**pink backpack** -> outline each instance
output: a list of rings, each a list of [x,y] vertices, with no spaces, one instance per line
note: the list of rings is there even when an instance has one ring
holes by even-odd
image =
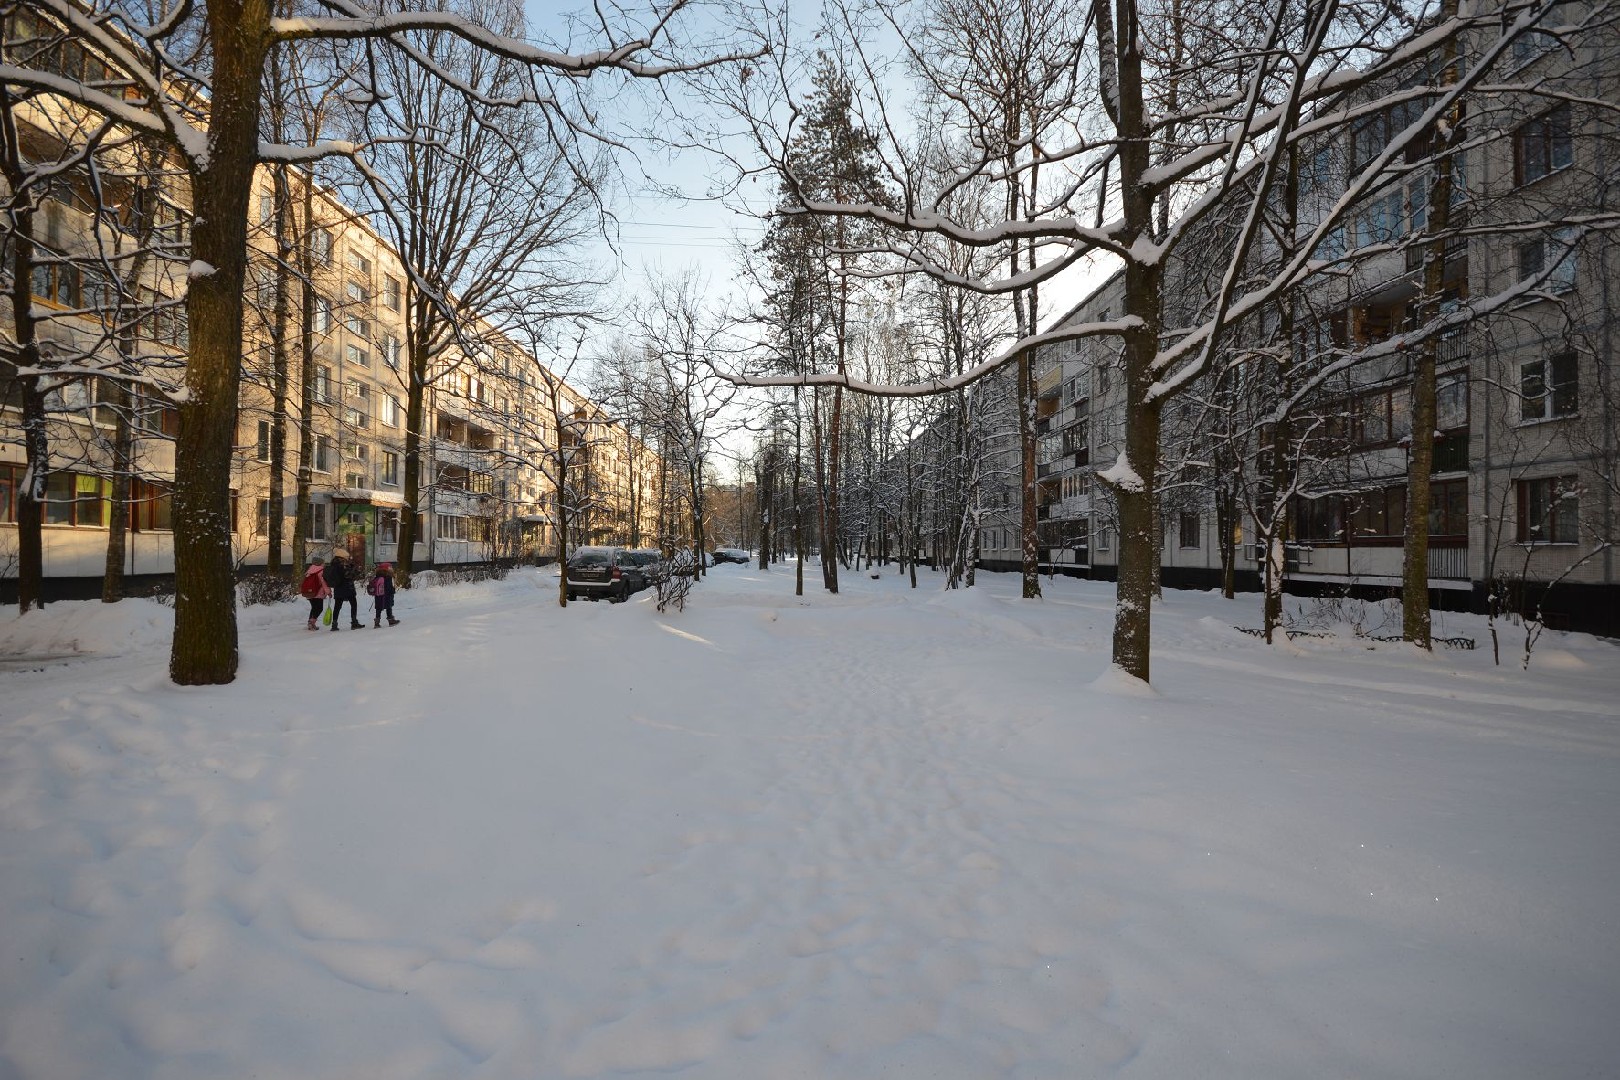
[[[385,595],[386,591],[385,579],[379,574],[372,579],[368,591],[373,597],[380,597]]]

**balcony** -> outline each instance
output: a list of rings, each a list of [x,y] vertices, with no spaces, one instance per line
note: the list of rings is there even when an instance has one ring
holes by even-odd
[[[1036,397],[1041,398],[1056,396],[1061,389],[1063,374],[1061,365],[1055,365],[1040,375],[1036,381]]]
[[[1461,472],[1467,470],[1469,465],[1469,435],[1467,431],[1447,433],[1435,441],[1431,472],[1436,473]]]
[[[1436,579],[1464,580],[1468,579],[1468,547],[1441,547],[1429,546],[1428,551],[1428,576],[1431,580]]]

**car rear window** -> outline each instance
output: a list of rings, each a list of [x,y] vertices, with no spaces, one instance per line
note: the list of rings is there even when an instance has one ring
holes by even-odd
[[[605,566],[610,564],[610,553],[605,551],[581,551],[572,556],[569,561],[569,566]]]

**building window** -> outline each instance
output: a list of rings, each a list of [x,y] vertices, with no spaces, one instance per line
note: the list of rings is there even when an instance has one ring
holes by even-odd
[[[15,523],[18,492],[24,471],[24,467],[15,465],[0,464],[0,523]]]
[[[1406,488],[1402,485],[1358,492],[1354,500],[1351,521],[1351,535],[1354,540],[1380,539],[1389,540],[1404,536]]]
[[[258,215],[260,224],[267,224],[271,222],[274,216],[275,201],[273,194],[260,194],[258,202]]]
[[[329,534],[328,525],[329,506],[324,503],[315,503],[310,506],[310,534],[309,539],[320,540],[326,540]]]
[[[269,532],[270,506],[270,500],[266,498],[257,499],[255,524],[253,536],[268,536]]]
[[[168,489],[153,482],[137,479],[131,481],[131,501],[130,526],[133,531],[172,531],[172,508],[171,497]]]
[[[331,446],[329,438],[323,435],[315,435],[313,449],[314,453],[313,470],[322,473],[329,473],[331,469]]]
[[[107,528],[110,522],[112,480],[90,475],[67,472],[52,472],[46,479],[45,504],[41,507],[43,524],[52,525]]]
[[[1523,66],[1559,46],[1558,38],[1554,35],[1541,30],[1529,30],[1514,40],[1511,49],[1512,64],[1515,68]]]
[[[398,544],[399,512],[395,510],[377,509],[376,513],[376,534],[379,542],[385,544]]]
[[[399,454],[385,450],[382,454],[380,481],[385,486],[397,486],[399,482]]]
[[[317,333],[328,333],[332,328],[333,307],[331,301],[323,296],[316,296],[315,301],[313,324],[313,330]]]
[[[331,404],[331,367],[324,365],[317,365],[315,372],[315,378],[313,392],[313,397],[316,402],[324,404]]]
[[[1110,551],[1112,544],[1112,530],[1108,528],[1098,530],[1096,542],[1096,546],[1099,551]]]
[[[370,334],[369,323],[364,319],[354,314],[350,314],[345,317],[345,326],[349,333],[360,338],[369,340]]]
[[[385,276],[383,285],[384,301],[387,308],[398,313],[402,306],[402,288],[399,280],[391,276]]]
[[[1359,447],[1388,446],[1410,435],[1410,401],[1402,388],[1386,388],[1359,396],[1352,401],[1350,421],[1352,442]]]
[[[1294,536],[1301,541],[1313,541],[1335,543],[1342,541],[1344,533],[1344,500],[1337,495],[1318,498],[1301,498],[1296,500],[1294,508]]]
[[[261,462],[269,462],[271,453],[271,423],[267,420],[259,420],[257,426],[256,459]]]
[[[463,541],[469,539],[468,519],[464,517],[439,514],[436,518],[436,537],[442,541]]]
[[[1469,424],[1468,403],[1468,379],[1466,373],[1438,377],[1436,387],[1437,420],[1436,425],[1438,431],[1453,431],[1467,428]]]
[[[333,235],[330,230],[323,228],[317,228],[311,232],[310,242],[311,256],[318,263],[325,265],[331,261],[334,246]]]
[[[34,298],[64,307],[76,308],[81,306],[82,296],[81,276],[78,267],[71,264],[36,264],[33,269],[31,281],[31,292]]]
[[[1185,549],[1195,549],[1201,547],[1201,517],[1198,513],[1181,512],[1178,517],[1178,547]]]
[[[1514,133],[1515,176],[1518,184],[1528,184],[1572,164],[1571,114],[1568,104],[1563,104],[1521,125]]]
[[[369,298],[368,290],[358,282],[348,281],[346,285],[346,294],[349,302],[359,304],[365,304]]]
[[[1431,538],[1466,538],[1468,530],[1467,499],[1467,479],[1431,482],[1429,512],[1429,532]]]
[[[371,260],[352,248],[349,254],[349,267],[355,272],[369,279],[372,269]]]
[[[366,351],[350,343],[346,348],[345,358],[349,364],[362,367],[369,366],[369,358]]]
[[[1552,230],[1551,234],[1518,245],[1516,250],[1519,276],[1522,280],[1536,279],[1546,275],[1541,287],[1560,294],[1571,289],[1575,286],[1576,259],[1573,244],[1576,236],[1573,230],[1561,228]]]
[[[1578,484],[1574,475],[1519,481],[1517,486],[1518,506],[1518,542],[1523,543],[1576,543],[1578,539]]]
[[[380,418],[382,423],[391,427],[399,427],[401,418],[401,407],[397,396],[392,394],[382,394],[380,398]]]
[[[1576,414],[1579,406],[1578,379],[1578,355],[1572,352],[1565,352],[1521,365],[1520,387],[1521,405],[1521,421],[1533,421]]]
[[[400,350],[400,342],[395,336],[388,334],[383,336],[381,343],[381,358],[385,365],[392,369],[398,369]]]

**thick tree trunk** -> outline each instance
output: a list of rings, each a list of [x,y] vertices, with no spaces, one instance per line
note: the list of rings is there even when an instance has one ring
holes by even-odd
[[[1120,524],[1120,546],[1112,656],[1115,666],[1144,682],[1150,679],[1151,609],[1156,582],[1157,475],[1162,401],[1147,398],[1153,380],[1149,365],[1157,352],[1161,324],[1162,266],[1157,262],[1132,261],[1125,268],[1125,308],[1140,324],[1123,335],[1126,396],[1124,454],[1129,474],[1115,482]],[[1151,233],[1155,200],[1142,181],[1149,167],[1149,153],[1142,81],[1141,33],[1132,4],[1119,5],[1117,29],[1107,17],[1107,4],[1096,4],[1099,42],[1107,59],[1117,58],[1114,101],[1115,121],[1120,139],[1120,185],[1126,230],[1122,244]]]
[[[42,529],[44,498],[49,467],[49,449],[45,398],[37,375],[17,375],[21,395],[25,466],[24,482],[17,491],[18,575],[18,609],[23,614],[42,604],[43,570]],[[12,279],[10,293],[16,348],[13,358],[19,369],[37,369],[41,359],[31,297],[35,255],[33,236],[34,211],[26,194],[10,205],[14,231],[10,239]],[[0,98],[6,106],[3,122],[7,179],[15,193],[24,179],[20,167],[22,156],[8,94]]]
[[[241,375],[243,298],[248,201],[259,138],[259,97],[268,33],[269,9],[264,0],[225,0],[208,5],[206,14],[213,51],[213,82],[206,158],[193,164],[192,185],[195,215],[192,232],[194,262],[186,299],[191,348],[179,414],[173,513],[176,572],[175,628],[170,665],[171,679],[180,684],[220,684],[234,680],[238,659],[230,506],[231,470]]]

